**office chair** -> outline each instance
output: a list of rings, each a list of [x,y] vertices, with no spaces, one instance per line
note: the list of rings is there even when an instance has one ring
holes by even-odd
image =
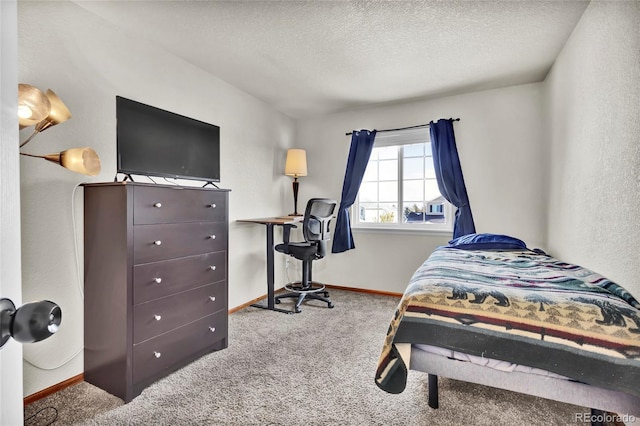
[[[283,243],[276,245],[275,250],[302,260],[302,280],[289,283],[283,287],[289,292],[275,297],[275,303],[280,303],[280,299],[287,298],[297,298],[294,311],[297,313],[301,312],[300,305],[306,299],[320,300],[328,304],[328,308],[334,307],[323,284],[312,281],[312,261],[325,257],[327,250],[327,243],[330,239],[329,224],[337,203],[334,199],[315,198],[308,200],[302,224],[304,242],[289,242],[291,228],[298,228],[292,224],[285,224],[283,231]]]

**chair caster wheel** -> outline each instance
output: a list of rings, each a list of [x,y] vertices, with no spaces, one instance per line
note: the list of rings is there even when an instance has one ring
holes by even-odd
[[[301,313],[301,310],[297,308],[296,308],[294,312],[297,313]]]
[[[275,299],[274,303],[275,301],[275,304],[280,304],[280,300],[279,299]]]
[[[334,308],[334,304],[333,303],[329,303],[328,306],[329,309]]]

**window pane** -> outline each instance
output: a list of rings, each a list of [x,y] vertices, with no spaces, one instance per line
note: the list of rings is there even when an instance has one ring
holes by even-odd
[[[432,156],[432,143],[430,142],[426,143],[425,144],[425,155],[428,156]]]
[[[422,202],[424,193],[424,180],[404,180],[403,183],[403,199],[406,201],[418,201]]]
[[[424,222],[423,203],[403,203],[403,222],[409,223]]]
[[[396,180],[397,182],[398,176],[398,163],[397,158],[393,160],[387,160],[379,161],[379,181],[392,180]]]
[[[362,183],[360,188],[359,195],[359,200],[362,202],[369,202],[378,200],[378,185],[376,181],[372,183]]]
[[[430,178],[435,179],[436,177],[434,165],[432,157],[425,157],[425,178]]]
[[[397,223],[397,205],[389,203],[381,203],[379,211],[379,221],[382,223]]]
[[[396,146],[390,146],[388,147],[383,147],[377,148],[378,150],[379,159],[397,159],[398,155],[398,147]]]
[[[377,203],[359,203],[359,221],[362,222],[373,223],[379,221],[379,215],[378,210]]]
[[[376,148],[375,146],[372,150],[371,157],[370,155],[369,161],[378,160],[378,152],[379,152],[381,148]]]
[[[403,179],[424,179],[424,169],[423,171],[424,163],[424,156],[419,158],[405,158],[403,161]]]
[[[378,179],[378,162],[376,161],[369,161],[363,178],[363,181],[377,181]]]
[[[398,189],[397,185],[398,185],[397,181],[393,181],[389,182],[379,182],[379,200],[389,202],[397,202],[398,198]]]
[[[406,157],[420,157],[424,156],[425,143],[421,143],[417,144],[405,145],[403,148],[403,156]]]
[[[434,202],[428,202],[425,211],[425,218],[427,222],[432,223],[441,223],[445,221],[444,203],[444,199],[441,197],[440,201]]]
[[[437,183],[436,179],[426,179],[425,182],[425,201],[429,201],[437,199],[441,196]]]

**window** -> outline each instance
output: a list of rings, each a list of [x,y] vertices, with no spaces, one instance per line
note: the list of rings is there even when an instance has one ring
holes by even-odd
[[[428,128],[377,133],[373,150],[367,166],[354,208],[357,214],[352,215],[355,227],[366,228],[397,228],[452,231],[453,208],[444,198],[439,191],[434,168]]]

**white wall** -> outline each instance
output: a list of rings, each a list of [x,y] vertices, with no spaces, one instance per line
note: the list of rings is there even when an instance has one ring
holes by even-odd
[[[477,231],[507,234],[523,239],[531,247],[545,247],[546,220],[543,194],[547,170],[542,139],[542,84],[537,83],[418,102],[358,110],[299,120],[296,133],[296,142],[306,149],[309,166],[308,176],[301,179],[300,199],[304,202],[313,196],[327,196],[339,200],[349,147],[350,139],[345,133],[355,129],[384,129],[421,124],[441,118],[458,117],[462,120],[454,123],[457,145]],[[451,236],[398,234],[381,231],[354,231],[356,249],[346,253],[331,255],[314,265],[315,278],[333,284],[395,292],[403,292],[412,273],[438,245],[446,244]]]
[[[230,188],[230,306],[234,307],[265,293],[264,230],[259,226],[232,223],[235,219],[283,214],[291,210],[290,179],[282,175],[286,149],[293,146],[307,149],[310,175],[301,179],[299,209],[314,195],[339,199],[350,140],[344,133],[356,129],[391,128],[419,124],[444,117],[461,117],[461,121],[454,124],[463,170],[478,232],[506,233],[524,239],[530,247],[543,247],[564,260],[582,264],[618,281],[640,297],[638,274],[639,232],[632,215],[640,209],[639,90],[638,2],[592,2],[545,82],[310,118],[296,123],[255,99],[146,41],[125,33],[69,2],[22,2],[18,5],[19,31],[19,81],[55,90],[75,114],[70,121],[45,131],[25,148],[34,153],[54,152],[76,146],[93,146],[102,158],[103,173],[92,180],[36,159],[22,159],[22,227],[23,299],[51,298],[63,307],[63,325],[58,334],[47,341],[25,347],[25,358],[49,371],[24,364],[25,396],[83,372],[82,357],[73,355],[82,347],[82,304],[73,246],[83,235],[73,238],[72,208],[74,204],[78,230],[82,230],[82,190],[78,191],[72,204],[73,188],[82,181],[112,181],[115,171],[115,95],[120,95],[222,126],[222,187]],[[413,271],[447,236],[354,231],[357,249],[316,262],[313,277],[328,283],[402,293]],[[277,282],[285,279],[277,268]]]
[[[602,274],[625,287],[636,297],[640,299],[640,228],[637,223],[640,205],[640,81],[640,1],[603,2],[595,1],[590,4],[555,63],[545,82],[550,166],[548,245],[552,254],[569,262],[580,264]]]
[[[117,29],[78,6],[68,2],[20,2],[18,6],[19,58],[19,80],[57,93],[73,113],[72,120],[46,130],[24,147],[26,152],[49,153],[79,146],[92,146],[102,158],[102,173],[96,178],[84,177],[42,160],[22,158],[22,225],[23,295],[26,300],[48,298],[60,304],[63,314],[62,326],[56,335],[45,341],[25,347],[24,395],[29,395],[83,372],[83,359],[79,352],[83,346],[83,303],[80,290],[82,273],[76,267],[75,244],[79,244],[79,263],[82,268],[82,189],[77,191],[72,202],[73,189],[80,182],[113,181],[116,169],[115,96],[119,95],[221,126],[221,187],[230,189],[229,288],[229,306],[235,307],[266,293],[264,229],[260,226],[233,223],[238,219],[282,214],[283,207],[290,197],[290,180],[283,175],[285,151],[293,141],[294,122],[262,102],[159,48],[153,43]],[[74,241],[72,215],[74,211],[78,232]],[[22,139],[26,137],[30,130],[24,129]]]
[[[0,1],[0,298],[9,298],[19,307],[21,303],[20,220],[19,199],[20,201],[18,148],[17,91],[17,1]],[[22,394],[23,385],[22,370],[22,345],[11,339],[0,350],[0,425],[23,425]]]

